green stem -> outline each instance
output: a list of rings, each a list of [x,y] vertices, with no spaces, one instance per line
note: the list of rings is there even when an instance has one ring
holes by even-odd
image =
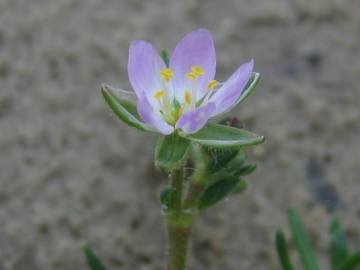
[[[174,202],[173,206],[174,210],[181,210],[182,206],[182,202],[183,184],[183,168],[181,168],[173,171],[171,175],[171,185],[174,190],[175,190],[174,199],[173,203]]]
[[[187,263],[187,253],[189,244],[189,240],[192,227],[192,225],[186,226],[181,226],[177,225],[170,221],[167,222],[168,238],[168,270],[185,270]]]

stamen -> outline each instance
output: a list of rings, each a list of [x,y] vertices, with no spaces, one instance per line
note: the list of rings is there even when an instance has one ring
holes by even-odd
[[[156,98],[158,101],[167,94],[166,93],[164,90],[160,90],[154,93],[155,100]]]
[[[190,72],[185,76],[189,79],[195,79],[205,74],[205,70],[202,67],[198,66],[192,66],[191,68],[191,72]]]
[[[167,82],[174,76],[174,72],[170,69],[169,68],[165,68],[161,70],[160,73],[160,74],[164,81],[165,80]]]
[[[215,87],[220,83],[216,80],[211,80],[208,84],[208,90],[210,91],[214,89],[215,89]]]
[[[184,94],[184,99],[186,103],[190,105],[191,103],[192,105],[192,93],[188,90],[186,90]]]

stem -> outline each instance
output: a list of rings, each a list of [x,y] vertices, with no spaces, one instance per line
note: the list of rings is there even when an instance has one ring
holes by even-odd
[[[190,232],[191,234],[192,225],[182,227],[172,223],[172,222],[167,221],[168,239],[168,270],[185,270],[187,262],[187,252],[189,244]]]
[[[183,209],[183,187],[184,177],[183,168],[172,171],[171,180],[171,186],[175,191],[173,197],[172,203],[172,207],[167,211],[166,216],[166,220],[168,239],[168,270],[186,270],[186,265],[187,253],[189,242],[190,235],[195,216],[192,212]]]
[[[172,188],[176,191],[174,195],[174,204],[173,206],[174,210],[181,210],[182,206],[182,202],[183,184],[183,168],[181,168],[173,171],[171,177],[171,184]]]

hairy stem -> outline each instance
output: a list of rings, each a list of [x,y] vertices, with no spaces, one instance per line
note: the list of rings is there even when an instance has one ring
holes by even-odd
[[[168,270],[185,270],[187,263],[187,252],[189,244],[189,240],[192,226],[179,226],[171,222],[167,222],[168,238]]]
[[[174,204],[173,206],[174,210],[181,210],[182,208],[182,204],[183,184],[183,168],[181,168],[173,171],[171,175],[171,184],[172,188],[176,191],[174,195]]]

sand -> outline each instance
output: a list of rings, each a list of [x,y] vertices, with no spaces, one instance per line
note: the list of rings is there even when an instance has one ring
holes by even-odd
[[[286,210],[291,204],[300,210],[324,270],[327,266],[328,226],[333,215],[341,216],[353,247],[360,248],[360,198],[359,194],[360,156],[360,78],[360,6],[357,0],[303,0],[185,1],[165,0],[159,1],[81,0],[0,0],[0,270],[69,270],[87,269],[81,249],[85,243],[93,247],[111,269],[164,269],[165,243],[158,194],[166,184],[166,177],[153,168],[152,161],[155,137],[135,130],[118,121],[105,104],[99,92],[100,83],[105,82],[130,90],[126,71],[128,44],[133,39],[148,39],[161,48],[172,48],[183,34],[199,27],[206,27],[214,34],[218,59],[218,79],[225,80],[238,65],[252,57],[256,60],[256,70],[263,75],[256,93],[234,113],[247,129],[266,136],[266,144],[248,151],[251,160],[260,164],[257,172],[248,178],[250,187],[245,194],[232,198],[206,213],[195,227],[191,270],[279,269],[273,243],[275,231],[278,227],[286,228]]]

